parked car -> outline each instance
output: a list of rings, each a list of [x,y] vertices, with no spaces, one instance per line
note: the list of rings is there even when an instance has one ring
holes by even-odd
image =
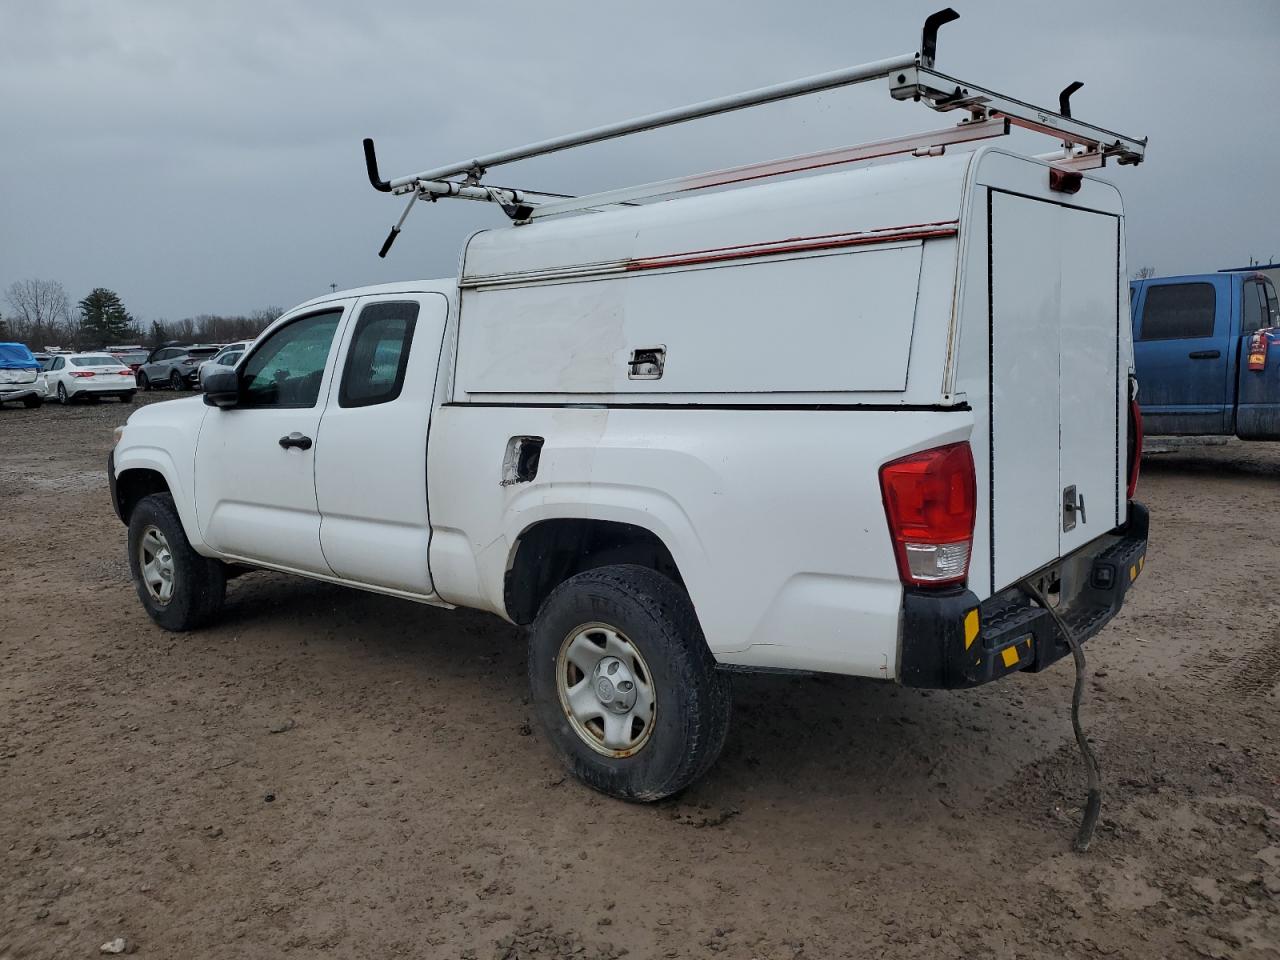
[[[1262,274],[1245,271],[1145,279],[1130,284],[1135,361],[1144,429],[1148,435],[1226,435],[1248,440],[1280,440],[1280,317],[1280,303],[1273,283]]]
[[[125,403],[131,402],[137,389],[131,370],[108,353],[84,353],[55,356],[48,370],[42,373],[45,395],[67,404],[79,399],[96,399],[104,397],[115,397]]]
[[[199,365],[216,354],[220,350],[220,345],[185,345],[169,344],[154,348],[136,372],[137,387],[146,391],[158,387],[168,387],[174,390],[192,389],[197,382]]]
[[[39,378],[40,366],[36,358],[24,344],[5,342],[0,344],[0,403],[11,401],[20,401],[28,408],[39,407],[44,398]]]
[[[589,214],[542,218],[521,193],[434,179],[440,171],[383,182],[369,140],[364,144],[372,184],[500,202],[514,224],[472,233],[462,248],[459,277],[337,291],[288,310],[253,343],[237,367],[207,374],[203,398],[153,405],[130,416],[107,460],[113,505],[128,529],[127,556],[141,605],[162,628],[187,631],[217,616],[229,574],[249,567],[283,571],[439,606],[480,608],[527,627],[530,698],[549,741],[576,777],[613,797],[652,802],[681,790],[710,769],[728,734],[732,670],[819,670],[931,688],[970,687],[1052,665],[1115,616],[1145,564],[1149,514],[1134,498],[1138,464],[1124,280],[1123,205],[1116,187],[1080,170],[986,146],[972,152],[935,150],[931,134],[898,142],[898,162],[813,174],[856,151],[882,158],[883,144],[729,171],[747,185],[710,194],[696,187],[729,183],[724,171],[593,197],[547,200],[548,210]],[[894,95],[951,108],[972,90],[1037,126],[1137,162],[1145,144],[1053,113],[944,77],[945,90],[907,80],[933,55],[928,42],[917,58],[850,69],[858,80],[889,78]],[[753,104],[806,91],[789,84],[752,92]],[[619,206],[672,188],[679,199]],[[658,116],[672,122],[706,114],[687,108]],[[769,184],[760,177],[805,170],[808,176]]]
[[[145,349],[119,350],[108,351],[111,355],[129,367],[135,374],[147,360],[149,355]]]
[[[56,355],[57,354],[45,352],[34,352],[33,355],[40,367],[41,372],[47,370]]]
[[[253,341],[241,341],[229,344],[221,349],[211,358],[200,364],[198,375],[198,384],[202,390],[205,374],[211,372],[221,367],[234,368]]]

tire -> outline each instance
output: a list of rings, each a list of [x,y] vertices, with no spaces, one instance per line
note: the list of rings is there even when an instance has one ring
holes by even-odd
[[[611,796],[632,802],[652,802],[674,795],[704,775],[717,760],[727,736],[731,707],[730,677],[717,670],[686,592],[674,582],[647,567],[616,565],[592,569],[564,581],[544,602],[529,633],[528,667],[531,691],[541,725],[563,763],[582,783]],[[626,731],[614,746],[636,737],[639,745],[611,751],[605,744],[607,714],[583,724],[561,692],[585,682],[584,695],[594,696],[599,684],[574,664],[568,651],[579,643],[602,643],[605,655],[591,675],[601,679],[613,669],[612,659],[622,662],[622,682],[605,690],[619,710],[626,704],[616,699],[622,689],[651,690],[653,708],[647,719],[622,714]],[[637,656],[607,656],[611,647],[634,651]],[[605,711],[602,699],[588,707]]]
[[[132,403],[135,395],[133,392],[129,392],[119,395],[118,399],[122,403],[127,404]]]
[[[28,396],[23,399],[23,403],[26,408],[31,409],[39,408],[43,402],[43,398],[39,396]]]
[[[174,392],[178,392],[183,389],[182,378],[176,371],[171,371],[169,378],[169,386]]]
[[[150,392],[153,388],[148,375],[144,372],[139,371],[135,378],[139,389],[145,392]]]
[[[71,399],[68,394],[63,383],[58,383],[56,392],[58,401],[60,404],[65,405],[69,404]]]
[[[142,605],[153,621],[167,630],[181,632],[192,630],[208,622],[220,612],[225,596],[225,568],[221,562],[203,557],[193,550],[183,528],[171,495],[164,493],[148,495],[135,506],[129,518],[128,553],[130,572]],[[167,566],[169,573],[167,579],[171,586],[167,598],[161,598],[162,588],[155,591],[144,581],[143,550],[144,538],[153,549],[158,543],[148,537],[157,532],[169,558],[167,564],[161,563],[153,571]]]

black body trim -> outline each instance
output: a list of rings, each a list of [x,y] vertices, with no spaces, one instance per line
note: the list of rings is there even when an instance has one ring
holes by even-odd
[[[972,592],[960,587],[940,590],[906,589],[904,593],[898,680],[903,686],[948,689],[974,687],[1018,671],[1039,672],[1069,653],[1069,646],[1059,634],[1051,616],[1015,587],[980,602]],[[1128,523],[1114,532],[1120,539],[1092,543],[1064,560],[1085,558],[1091,560],[1087,580],[1073,598],[1057,608],[1082,643],[1100,631],[1122,607],[1126,594],[1144,565],[1150,516],[1143,504],[1130,501]],[[965,621],[976,610],[979,630],[967,647]]]
[[[109,452],[107,463],[107,469],[109,489],[113,510],[118,518],[124,523],[124,517],[122,512],[118,494],[116,473],[114,459],[114,450]]]

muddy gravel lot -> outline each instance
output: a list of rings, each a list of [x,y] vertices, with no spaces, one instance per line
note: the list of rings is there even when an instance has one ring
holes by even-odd
[[[730,744],[709,777],[677,800],[644,807],[610,801],[566,779],[532,722],[520,632],[490,615],[445,611],[263,572],[233,580],[222,621],[198,634],[168,635],[145,618],[128,577],[122,526],[111,513],[103,468],[112,430],[131,408],[110,403],[0,412],[0,959],[98,957],[100,946],[121,936],[130,952],[149,957],[537,958],[1126,957],[1280,957],[1280,600],[1273,589],[1280,558],[1280,445],[1231,444],[1147,457],[1140,492],[1154,514],[1149,562],[1127,609],[1087,647],[1091,671],[1084,716],[1103,766],[1107,800],[1091,852],[1070,850],[1085,788],[1069,725],[1070,663],[968,692],[920,692],[853,678],[737,677]]]

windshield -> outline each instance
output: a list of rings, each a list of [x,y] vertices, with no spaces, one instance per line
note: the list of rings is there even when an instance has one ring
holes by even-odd
[[[112,367],[121,366],[121,362],[112,356],[104,355],[90,355],[70,358],[71,364],[82,367],[95,366],[110,366]]]
[[[200,358],[209,357],[216,353],[219,348],[196,348],[187,351],[186,355],[190,357]]]

